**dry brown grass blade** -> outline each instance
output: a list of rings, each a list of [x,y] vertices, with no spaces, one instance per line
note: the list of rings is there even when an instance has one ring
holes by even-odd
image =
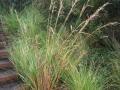
[[[59,2],[60,4],[58,5],[60,5],[57,15],[58,13],[55,24],[55,29],[56,29],[59,17],[60,17],[60,14],[63,7],[63,0],[61,0]]]
[[[72,6],[68,14],[67,15],[63,24],[63,27],[65,25],[69,17],[73,10],[73,9],[78,1],[79,0],[75,0],[72,4]]]
[[[92,36],[94,36],[95,33],[107,27],[116,25],[120,24],[120,23],[116,22],[112,22],[108,23],[104,25],[99,27],[94,31],[86,37],[86,41],[87,40]]]
[[[99,16],[99,12],[103,10],[106,6],[110,4],[111,3],[105,3],[105,4],[95,11],[95,13],[94,13],[86,20],[84,25],[80,28],[79,33],[81,33],[86,27],[90,22],[90,21],[95,20],[93,19]]]

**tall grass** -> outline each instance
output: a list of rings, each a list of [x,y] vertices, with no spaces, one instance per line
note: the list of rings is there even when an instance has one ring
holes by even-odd
[[[80,67],[79,71],[78,68],[76,66],[72,65],[71,66],[71,67],[65,70],[62,77],[64,81],[65,85],[67,85],[69,89],[67,90],[103,90],[104,84],[103,80],[105,78],[101,76],[103,75],[99,75],[98,73],[93,72],[91,67],[90,66],[88,70],[86,66],[84,66]]]
[[[120,44],[115,38],[111,41],[112,43],[111,44],[112,48],[114,51],[112,53],[112,58],[110,58],[109,66],[111,67],[110,71],[110,75],[108,76],[109,78],[108,82],[109,80],[109,85],[108,89],[113,88],[111,89],[119,90],[120,88],[120,50],[119,46],[120,48]]]
[[[7,29],[6,30],[7,32],[12,34],[16,33],[19,27],[19,24],[16,16],[16,12],[12,9],[10,9],[10,13],[4,16],[3,15],[3,19],[6,25],[7,25]]]
[[[97,72],[92,71],[91,68],[87,68],[87,66],[83,65],[83,67],[78,68],[80,64],[83,57],[88,54],[88,51],[89,47],[86,41],[92,35],[84,32],[92,20],[99,15],[99,12],[104,9],[104,7],[109,4],[107,3],[105,4],[101,7],[87,19],[84,21],[80,22],[78,26],[68,26],[71,27],[71,32],[67,31],[66,24],[78,1],[79,0],[75,0],[72,4],[71,8],[62,24],[58,27],[60,16],[61,11],[63,7],[62,3],[64,3],[61,1],[59,2],[61,6],[59,9],[54,23],[53,19],[55,6],[51,4],[51,6],[50,10],[52,10],[49,15],[48,22],[48,23],[49,24],[43,23],[46,24],[46,28],[41,27],[43,22],[44,22],[44,17],[40,14],[39,16],[39,12],[32,8],[32,11],[30,7],[30,9],[24,11],[22,15],[16,15],[18,24],[19,24],[18,35],[20,37],[15,37],[11,47],[9,50],[11,56],[10,60],[11,59],[22,79],[26,86],[28,86],[30,90],[55,90],[62,87],[64,87],[60,85],[65,85],[65,88],[72,90],[103,90],[104,83],[102,83],[102,81],[101,76],[97,74]],[[54,4],[54,1],[50,2]],[[86,7],[88,4],[87,2]],[[81,14],[82,16],[82,11]]]
[[[86,66],[81,67],[79,72],[79,70],[77,67],[81,60],[81,59],[86,53],[85,49],[83,48],[84,43],[78,43],[81,42],[81,39],[74,43],[74,37],[72,40],[72,37],[66,39],[64,36],[59,34],[61,33],[55,33],[53,34],[46,34],[47,37],[43,40],[45,40],[44,44],[41,44],[42,42],[36,39],[35,38],[35,42],[31,42],[31,40],[30,38],[26,38],[20,39],[14,42],[12,48],[10,49],[11,59],[15,65],[23,81],[33,90],[56,90],[58,87],[60,81],[64,82],[66,87],[67,88],[71,90],[80,90],[78,89],[85,90],[102,90],[103,86],[102,86],[99,78],[101,77],[97,76],[93,73],[96,73],[83,68],[86,68]],[[77,54],[76,52],[77,50]]]
[[[8,15],[3,16],[3,19],[7,27],[7,30],[6,31],[11,34],[23,32],[19,30],[24,30],[25,32],[25,28],[22,26],[27,25],[26,27],[29,28],[29,35],[31,31],[31,34],[35,32],[32,32],[33,30],[37,32],[39,28],[40,29],[45,26],[44,25],[43,23],[47,22],[46,21],[44,17],[41,13],[38,12],[40,11],[32,6],[29,6],[27,7],[22,11],[20,12],[15,11],[17,10],[11,9],[10,8],[10,13],[6,14]],[[23,29],[20,29],[21,28]]]
[[[112,70],[111,79],[112,83],[110,83],[110,87],[114,88],[119,90],[120,88],[120,64],[119,51],[117,55],[117,56],[111,60]]]

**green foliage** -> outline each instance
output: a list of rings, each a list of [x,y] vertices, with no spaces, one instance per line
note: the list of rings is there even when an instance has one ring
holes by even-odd
[[[12,44],[9,50],[11,57],[10,56],[11,61],[12,61],[26,86],[30,87],[31,90],[57,90],[55,89],[60,87],[58,86],[64,85],[68,90],[103,90],[108,87],[105,82],[107,79],[103,77],[110,75],[105,73],[109,71],[108,69],[111,69],[111,67],[109,68],[108,62],[104,61],[104,59],[109,60],[111,59],[109,52],[106,53],[107,50],[100,52],[96,50],[94,51],[89,50],[89,43],[94,42],[93,38],[96,34],[98,29],[100,32],[100,28],[102,28],[106,26],[97,27],[97,23],[93,24],[94,19],[98,16],[100,11],[104,9],[108,4],[105,4],[94,13],[91,17],[83,19],[82,16],[84,16],[83,11],[79,11],[79,17],[71,22],[73,23],[71,25],[70,21],[71,17],[76,9],[76,7],[78,3],[76,2],[71,3],[71,1],[67,0],[63,2],[62,3],[61,7],[59,6],[60,2],[57,2],[57,3],[53,1],[54,5],[51,4],[51,8],[48,17],[46,18],[42,12],[37,9],[33,6],[27,7],[21,12],[19,13],[15,11],[12,10],[10,15],[6,16],[5,18],[8,29],[10,33],[18,34],[17,38],[16,35],[13,40]],[[118,80],[119,77],[119,73],[117,69],[119,65],[115,63],[112,63],[113,67],[117,68],[112,70],[113,80]],[[65,15],[61,12],[64,11],[67,10]],[[93,5],[97,3],[97,1],[95,2],[91,2]],[[64,16],[63,20],[60,20],[62,16],[62,15],[64,15]],[[85,7],[89,6],[85,3]],[[93,66],[92,68],[91,63],[94,63]],[[79,0],[83,3],[84,1]],[[94,33],[94,29],[95,31],[96,29],[95,34]],[[98,68],[100,65],[100,69]],[[102,61],[103,63],[100,62]]]
[[[19,23],[17,19],[17,15],[15,11],[12,9],[11,9],[9,14],[8,14],[4,16],[3,17],[7,26],[8,30],[7,28],[7,32],[12,33],[18,32],[17,31],[19,27]]]
[[[62,80],[65,84],[68,89],[73,90],[80,90],[78,89],[85,90],[103,90],[103,85],[101,77],[90,69],[91,68],[87,69],[86,66],[80,67],[80,69],[77,69],[79,62],[85,53],[84,44],[85,43],[81,42],[83,40],[77,38],[77,42],[74,41],[76,41],[74,37],[75,36],[69,36],[69,33],[64,32],[64,33],[57,32],[59,33],[53,32],[55,33],[49,32],[44,34],[44,32],[40,32],[40,34],[34,34],[36,38],[32,38],[25,35],[23,38],[23,36],[14,41],[11,48],[10,49],[11,59],[15,66],[21,77],[25,83],[27,85],[33,90],[47,90],[44,88],[49,88],[49,90],[53,90],[53,88],[57,88],[56,85],[58,85],[59,80]],[[44,38],[42,37],[43,33],[46,37]],[[68,37],[66,36],[63,35],[68,35]],[[48,82],[45,81],[47,80]],[[44,86],[46,87],[41,87]],[[77,50],[77,54],[76,52]]]
[[[103,90],[103,84],[104,86],[103,81],[103,77],[102,77],[98,74],[94,72],[90,69],[91,67],[88,69],[87,70],[86,66],[80,67],[79,71],[74,65],[71,65],[71,67],[65,70],[65,71],[62,77],[64,79],[64,83],[69,87],[69,90]]]
[[[28,36],[35,36],[33,35],[37,33],[42,29],[46,30],[45,29],[44,24],[46,24],[46,21],[44,17],[38,10],[38,9],[35,8],[31,6],[29,7],[24,9],[21,13],[21,15],[19,19],[18,19],[20,26],[21,29],[19,30],[22,30],[23,34],[26,34]]]
[[[15,66],[17,71],[19,72],[20,76],[22,79],[28,86],[32,84],[30,83],[34,83],[33,80],[34,78],[35,80],[38,72],[37,71],[37,66],[36,68],[37,64],[36,59],[35,60],[35,55],[33,51],[33,48],[30,47],[30,43],[25,39],[21,39],[23,40],[18,40],[14,43],[15,47],[14,45],[10,51],[11,57],[12,62],[16,65]],[[14,50],[15,52],[12,51]]]
[[[45,30],[44,25],[44,24],[46,21],[43,15],[40,13],[39,12],[37,9],[31,6],[30,6],[26,8],[21,12],[20,13],[15,11],[16,10],[11,9],[9,14],[8,14],[5,16],[3,16],[7,27],[7,29],[8,27],[7,32],[11,34],[15,34],[19,32],[20,30],[24,30],[24,32],[28,32],[25,30],[30,30],[28,31],[30,32],[25,34],[34,34],[34,31],[36,34],[39,28],[41,29],[44,28]],[[26,27],[27,27],[27,29],[25,28]],[[26,25],[28,26],[26,26],[24,25]],[[25,26],[24,28],[23,26],[24,26]]]
[[[73,45],[72,43],[74,42],[74,38],[70,37],[69,38],[65,36],[64,37],[65,31],[63,34],[59,33],[54,33],[53,35],[50,31],[48,34],[44,34],[46,35],[46,38],[44,38],[40,35],[44,35],[43,34],[41,31],[40,34],[36,34],[35,37],[37,38],[32,38],[25,35],[23,38],[23,35],[14,42],[10,50],[11,58],[11,59],[24,82],[33,90],[47,90],[44,88],[49,88],[49,90],[52,90],[57,84],[60,79],[61,75],[62,74],[64,69],[68,67],[70,62],[73,60],[69,59],[74,56],[76,49],[82,51],[79,51],[80,55],[79,57],[74,57],[76,58],[76,62],[78,62],[80,57],[82,57],[82,52],[84,52],[82,46],[85,44],[76,43]],[[80,47],[76,47],[76,46],[80,44]],[[46,84],[46,80],[48,81]]]
[[[112,88],[116,88],[114,89],[119,90],[120,88],[120,59],[119,55],[120,57],[119,53],[119,51],[112,60],[111,58],[111,64],[112,68],[111,72],[112,71],[111,75],[112,79],[111,77],[110,87]],[[113,83],[113,87],[112,85]]]
[[[114,39],[111,44],[113,46],[113,50],[114,50],[111,55],[113,57],[108,59],[110,60],[109,65],[110,66],[109,69],[110,74],[108,75],[109,79],[108,82],[109,80],[109,88],[107,89],[112,89],[110,88],[117,90],[119,90],[120,88],[120,50],[119,46],[120,48],[120,43],[119,43]]]
[[[22,79],[25,83],[27,85],[33,90],[46,90],[47,87],[50,90],[54,88],[58,88],[56,86],[62,76],[61,76],[64,72],[66,68],[69,68],[69,63],[70,65],[71,61],[75,68],[70,67],[72,68],[74,72],[74,68],[76,70],[79,63],[79,62],[86,52],[85,42],[83,38],[82,34],[77,34],[70,33],[64,30],[56,32],[58,30],[55,30],[51,27],[49,27],[48,32],[42,31],[42,29],[40,26],[41,24],[42,23],[38,21],[39,14],[33,9],[33,13],[28,10],[30,9],[23,11],[22,17],[17,19],[19,23],[20,27],[18,30],[19,30],[19,38],[18,38],[12,43],[12,47],[10,49],[11,59],[15,66],[17,71],[19,72]],[[91,90],[94,89],[90,85],[94,83],[97,84],[97,81],[93,81],[93,82],[86,83],[86,85],[89,84],[88,88],[91,88]],[[91,76],[88,78],[93,78],[92,73]],[[81,87],[74,86],[78,89]],[[83,76],[78,78],[80,78],[80,79],[84,78]],[[87,82],[85,78],[83,81]],[[79,72],[77,72],[78,74],[79,77]],[[69,85],[68,88],[70,88]],[[48,82],[45,81],[47,80]]]

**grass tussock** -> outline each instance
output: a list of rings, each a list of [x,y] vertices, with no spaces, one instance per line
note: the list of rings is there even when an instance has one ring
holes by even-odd
[[[109,82],[105,78],[106,75],[103,74],[105,68],[100,65],[100,70],[103,69],[100,73],[98,69],[98,67],[95,62],[91,62],[90,60],[94,58],[91,55],[88,62],[85,58],[93,53],[90,51],[91,47],[89,47],[89,44],[94,42],[95,37],[94,39],[96,33],[100,31],[107,26],[117,24],[115,23],[109,23],[105,25],[95,28],[95,30],[90,30],[94,32],[90,33],[88,28],[91,27],[91,23],[93,23],[95,19],[99,17],[99,13],[110,3],[106,3],[95,11],[95,12],[85,19],[83,19],[84,13],[86,9],[89,5],[89,0],[87,1],[86,2],[80,10],[79,16],[77,20],[75,20],[74,24],[69,23],[71,15],[72,15],[76,6],[79,1],[80,0],[73,0],[71,4],[70,2],[71,7],[68,13],[63,18],[63,12],[65,12],[64,7],[64,0],[57,1],[51,0],[51,5],[50,3],[48,18],[46,18],[46,16],[33,6],[26,8],[21,12],[14,12],[12,11],[10,15],[5,17],[6,23],[8,27],[8,32],[13,33],[18,35],[13,36],[13,42],[11,43],[11,47],[8,49],[10,54],[10,59],[13,63],[23,82],[25,86],[29,90],[84,90],[103,90],[107,88],[106,83]],[[119,69],[119,67],[118,62],[113,63],[112,61],[113,71],[112,69],[113,73],[114,80],[119,80],[119,71],[115,71]],[[98,54],[97,59],[95,58],[97,60],[99,56]],[[11,30],[16,30],[14,31],[9,31]],[[103,59],[101,55],[101,60]],[[32,4],[35,5],[35,3]]]
[[[100,83],[99,85],[99,76],[94,75],[94,72],[84,69],[86,66],[80,68],[80,72],[77,67],[78,66],[80,62],[82,57],[86,54],[86,50],[84,48],[84,43],[74,43],[74,38],[72,37],[67,38],[63,37],[64,35],[60,36],[62,35],[60,33],[56,33],[52,34],[48,33],[44,43],[42,45],[38,36],[34,43],[33,40],[27,39],[20,39],[16,41],[15,42],[10,50],[11,58],[11,59],[15,65],[23,81],[33,90],[51,90],[55,89],[56,90],[57,86],[58,85],[60,81],[64,82],[67,88],[71,90],[80,90],[78,89],[85,90],[94,90],[99,89],[97,90],[102,90],[102,87]],[[81,40],[78,42],[81,42],[82,38]],[[94,84],[95,86],[92,85]],[[76,52],[77,50],[77,54]]]

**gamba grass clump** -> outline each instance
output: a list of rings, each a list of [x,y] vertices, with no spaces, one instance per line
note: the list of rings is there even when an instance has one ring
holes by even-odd
[[[63,0],[62,0],[59,2],[61,6],[58,11],[55,21],[53,21],[54,11],[55,7],[53,3],[55,2],[51,0],[51,6],[50,10],[52,10],[49,15],[48,22],[48,24],[44,23],[46,24],[46,28],[42,28],[41,26],[43,21],[44,21],[43,16],[42,19],[41,19],[38,12],[32,8],[28,10],[24,10],[26,11],[22,14],[22,16],[17,15],[17,20],[20,27],[19,26],[18,33],[19,31],[17,39],[16,37],[15,37],[11,47],[9,50],[11,56],[10,58],[19,74],[25,85],[25,86],[29,87],[28,90],[56,90],[64,86],[66,90],[103,90],[104,83],[102,83],[101,76],[96,72],[91,70],[91,68],[87,68],[87,66],[83,65],[84,66],[79,68],[79,64],[81,64],[81,61],[84,56],[88,54],[89,45],[86,42],[92,35],[88,33],[84,32],[89,24],[94,18],[98,16],[99,12],[104,9],[104,7],[109,4],[107,3],[105,4],[101,7],[92,15],[87,19],[79,23],[77,27],[75,26],[71,26],[70,24],[70,28],[66,28],[66,25],[69,18],[74,8],[78,1],[79,0],[75,0],[72,4],[72,6],[60,28],[57,26],[60,24],[59,21],[61,15],[62,7]],[[83,9],[80,14],[80,15],[79,19],[83,14],[84,10],[84,7],[87,7],[88,3],[83,7]],[[66,30],[71,29],[71,32]]]
[[[85,90],[103,90],[103,84],[101,84],[100,78],[99,74],[98,76],[90,69],[86,69],[85,70],[86,66],[80,67],[80,69],[77,68],[79,63],[80,63],[81,58],[86,54],[86,51],[82,45],[84,45],[84,43],[78,43],[82,41],[80,39],[80,41],[76,43],[73,37],[65,38],[63,34],[57,33],[51,34],[51,32],[50,31],[47,35],[46,33],[46,38],[44,38],[45,41],[42,45],[40,39],[39,40],[37,36],[35,40],[32,40],[29,38],[20,39],[14,42],[12,48],[10,49],[11,59],[20,75],[20,76],[25,84],[31,88],[29,89],[36,90],[56,90],[61,80],[63,83],[61,84],[64,84],[66,89],[69,90],[80,90],[78,89]],[[62,87],[61,85],[60,89]],[[77,50],[77,54],[76,52]]]
[[[79,44],[75,42],[74,38],[70,36],[70,37],[67,38],[66,39],[62,33],[58,33],[54,32],[55,33],[49,32],[47,34],[46,32],[46,37],[43,39],[46,41],[42,42],[41,38],[37,35],[36,34],[35,39],[26,37],[27,38],[22,37],[20,38],[14,42],[13,43],[11,50],[10,48],[11,59],[12,61],[15,65],[18,72],[19,72],[22,79],[32,90],[51,90],[55,89],[59,81],[62,76],[60,75],[62,74],[64,69],[68,67],[70,62],[74,62],[74,65],[77,65],[78,61],[83,55],[84,50],[80,50],[84,48],[82,48],[82,42],[80,47],[77,46],[81,44],[79,42]],[[78,50],[77,57],[74,57],[74,56],[76,50]],[[72,59],[69,58],[74,58],[72,57],[76,58],[76,59],[75,63]],[[65,35],[65,32],[64,33]]]

